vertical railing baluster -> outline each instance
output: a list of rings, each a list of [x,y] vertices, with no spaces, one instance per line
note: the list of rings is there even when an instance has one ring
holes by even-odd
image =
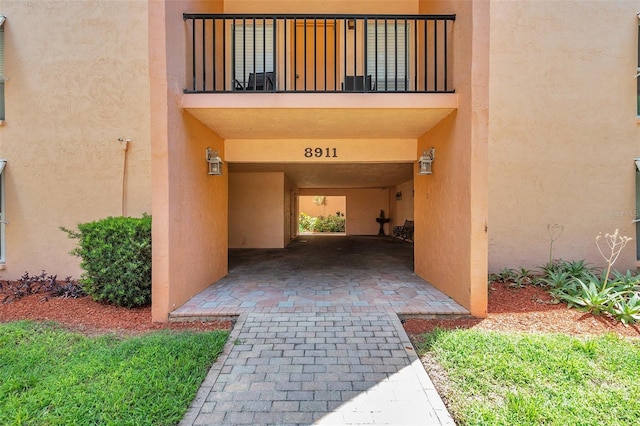
[[[297,67],[297,18],[294,18],[293,33],[293,45],[294,45],[293,49],[294,57],[293,64],[294,68],[293,77],[293,91],[297,91],[298,87],[297,78],[298,80]]]
[[[226,37],[227,19],[223,17],[222,24],[222,32],[223,38],[222,42],[223,50],[222,60],[223,82],[223,86],[222,84],[223,91],[226,90],[227,79],[226,76]],[[233,83],[231,85],[231,90],[234,90]],[[232,58],[232,64],[235,62]]]
[[[394,20],[394,56],[395,54],[394,61],[394,81],[395,79],[394,87],[394,91],[398,92],[398,21],[396,17]]]
[[[378,90],[378,87],[377,87],[379,79],[378,74],[378,43],[379,33],[378,29],[379,29],[378,21],[376,18],[374,25],[374,29],[375,33],[374,37],[375,43],[374,41],[375,46],[374,51],[374,70],[375,78],[374,76],[376,90]]]
[[[364,93],[368,92],[370,88],[368,87],[367,83],[368,67],[367,56],[368,32],[368,21],[366,16],[363,21],[363,68],[364,70],[363,75],[363,79]]]
[[[343,68],[343,81],[344,83],[343,90],[347,91],[346,81],[346,77],[348,70],[347,71],[348,64],[347,59],[348,55],[347,32],[348,22],[348,18],[343,18],[343,23],[342,21],[343,28],[344,40],[343,45],[344,43]]]
[[[250,19],[252,19],[252,34],[253,42],[252,46],[253,60],[253,76],[254,74],[253,86],[252,90],[257,90],[257,79],[256,64],[257,60],[256,51],[256,21],[255,17]]]
[[[434,22],[434,78],[434,87],[437,93],[438,89],[438,53],[438,19],[435,19]]]
[[[304,42],[304,50],[303,48],[304,53],[303,58],[304,56],[303,71],[304,69],[303,75],[304,73],[304,91],[307,91],[307,59],[308,61],[307,52],[307,18],[305,15],[303,22],[303,26],[304,32],[303,30]]]
[[[266,73],[267,69],[266,64],[266,33],[267,35],[266,26],[266,17],[263,17],[262,22],[263,44],[263,70],[262,68],[263,74],[263,90],[267,90],[267,82]]]
[[[202,89],[204,91],[206,91],[206,22],[204,18],[201,19],[202,23],[202,70],[203,74]]]
[[[283,20],[283,33],[284,37],[283,48],[283,74],[284,90],[286,93],[287,89],[287,67],[286,46],[288,45],[287,40],[287,20],[286,16]],[[275,48],[274,50],[274,58],[275,56]],[[275,46],[275,41],[274,44]],[[277,81],[277,76],[276,79]]]
[[[404,47],[403,51],[404,55],[404,68],[405,68],[403,77],[404,83],[404,90],[405,92],[409,91],[410,82],[409,78],[410,72],[409,44],[410,41],[408,31],[409,31],[409,27],[407,18],[405,16],[404,21]]]
[[[316,18],[314,15],[313,22],[313,38],[314,48],[313,50],[314,54],[313,59],[314,67],[314,86],[313,84],[314,91],[317,91],[317,23]]]
[[[354,79],[357,80],[357,76],[358,72],[357,71],[357,33],[358,21],[356,17],[354,17],[353,20],[354,24],[353,33],[353,71]],[[354,86],[353,91],[357,91],[357,81],[354,81]]]
[[[448,53],[447,40],[448,36],[447,35],[448,30],[447,29],[448,23],[445,19],[443,22],[444,26],[444,44],[443,48],[444,56],[444,70],[443,68],[444,76],[444,85],[443,90],[446,92],[448,89],[448,80],[447,59]]]
[[[338,68],[337,51],[337,18],[334,17],[333,35],[334,45],[334,59],[333,64],[334,64],[333,68],[334,74],[334,91],[337,91],[337,73]]]
[[[216,70],[216,23],[217,19],[212,17],[211,22],[212,30],[211,50],[211,54],[212,62],[211,64],[213,72],[212,79],[213,77],[213,91],[215,92],[218,83],[216,79],[217,75]]]
[[[384,20],[384,27],[385,37],[384,43],[385,47],[384,51],[385,71],[385,91],[387,91],[388,87],[388,22],[386,17]]]
[[[418,18],[413,19],[413,72],[416,74],[413,78],[413,86],[415,91],[418,92]]]
[[[323,62],[324,90],[326,92],[328,88],[327,85],[327,20],[326,15],[323,20],[324,47],[323,56],[324,60]]]
[[[425,18],[424,23],[424,76],[425,92],[428,92],[428,43],[428,37],[427,32],[428,34],[428,28],[429,20]]]
[[[273,85],[273,91],[277,91],[278,72],[277,55],[276,57],[277,47],[277,33],[278,35],[277,26],[277,20],[275,16],[272,19],[272,24],[273,28],[272,32],[273,48],[272,52],[273,72],[273,77],[274,81],[272,81]]]
[[[246,48],[246,19],[242,17],[242,23],[243,23],[242,27],[243,33],[243,47],[242,54],[243,76],[242,74],[243,82],[243,86],[246,90],[247,89],[246,72],[246,53],[247,55]],[[235,55],[235,50],[234,52],[234,57]]]
[[[191,19],[192,25],[191,24],[192,30],[192,83],[193,91],[196,91],[196,52],[195,33],[196,19],[194,18],[195,19]]]

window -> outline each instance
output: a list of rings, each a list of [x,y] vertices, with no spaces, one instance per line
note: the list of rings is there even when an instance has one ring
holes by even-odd
[[[407,69],[409,50],[407,32],[407,24],[403,21],[389,19],[368,23],[367,28],[367,75],[372,75],[376,91],[404,91],[408,89],[408,80]]]
[[[6,222],[5,215],[5,211],[4,196],[5,192],[4,173],[3,174],[6,163],[6,160],[0,159],[0,263],[5,263],[5,226]]]
[[[247,20],[250,22],[240,23],[235,25],[233,42],[234,44],[234,56],[233,73],[235,80],[245,86],[249,81],[250,74],[254,74],[274,71],[275,48],[274,47],[274,23],[261,20]]]

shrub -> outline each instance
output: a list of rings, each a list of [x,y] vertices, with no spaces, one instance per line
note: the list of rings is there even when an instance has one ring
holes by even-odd
[[[78,225],[78,231],[61,228],[68,236],[79,240],[78,246],[70,253],[82,258],[80,266],[85,270],[80,280],[84,290],[96,301],[127,307],[147,306],[151,301],[151,217],[144,214],[142,218],[112,217]]]
[[[343,217],[330,216],[326,217],[320,216],[316,220],[312,230],[315,232],[345,232],[345,218]]]
[[[316,218],[308,215],[307,213],[301,212],[299,216],[299,230],[302,232],[310,232],[313,230],[316,220]]]

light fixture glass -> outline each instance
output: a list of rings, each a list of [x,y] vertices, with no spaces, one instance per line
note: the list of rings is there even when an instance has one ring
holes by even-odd
[[[418,175],[427,175],[432,174],[432,163],[434,159],[435,153],[435,148],[432,147],[429,151],[423,149],[423,155],[419,158],[418,163]]]
[[[219,155],[218,151],[212,151],[209,147],[206,150],[206,159],[208,163],[208,175],[222,175],[222,167],[223,163]]]

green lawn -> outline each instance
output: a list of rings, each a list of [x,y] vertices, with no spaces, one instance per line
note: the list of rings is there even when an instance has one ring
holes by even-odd
[[[422,356],[432,356],[445,371],[449,379],[448,389],[441,394],[447,399],[451,413],[459,424],[476,425],[623,425],[640,424],[640,341],[631,342],[611,335],[586,340],[560,335],[523,335],[494,333],[469,330],[439,331],[423,335],[416,348]]]
[[[195,395],[210,366],[221,351],[228,336],[226,331],[200,333],[186,332],[159,332],[128,338],[121,338],[110,335],[90,337],[67,331],[52,323],[23,322],[0,324],[0,425],[69,425],[73,424],[136,425],[171,425],[179,422]]]

